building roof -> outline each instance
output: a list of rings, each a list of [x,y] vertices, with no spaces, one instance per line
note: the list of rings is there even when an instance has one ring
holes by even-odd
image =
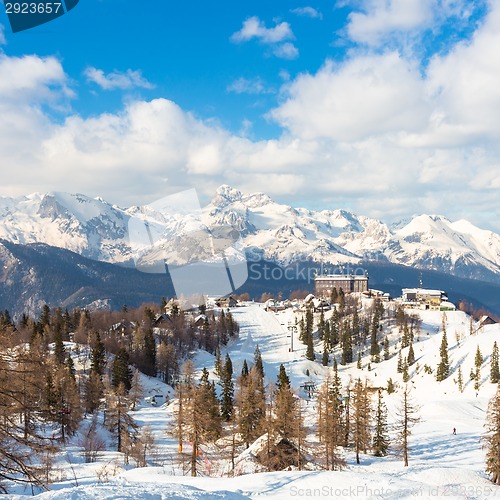
[[[445,292],[441,290],[426,289],[420,288],[403,288],[402,291],[403,294],[408,293],[422,294],[431,295],[437,295],[441,296],[441,295],[445,294]]]
[[[350,274],[346,275],[326,275],[316,276],[315,279],[319,281],[324,280],[334,280],[332,281],[339,280],[348,280],[346,279],[352,280],[350,279],[359,280],[368,280],[368,276],[363,275],[355,275]]]

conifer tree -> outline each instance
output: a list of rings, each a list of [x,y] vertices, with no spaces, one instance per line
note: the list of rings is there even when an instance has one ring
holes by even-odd
[[[405,387],[399,409],[397,412],[397,421],[395,426],[397,433],[398,446],[403,458],[404,466],[408,466],[409,460],[410,446],[409,439],[411,435],[413,426],[420,421],[418,414],[419,408],[412,402],[410,392],[407,386]]]
[[[233,372],[233,368],[231,360],[228,353],[226,355],[225,363],[220,383],[222,388],[221,403],[221,415],[224,421],[228,422],[232,418],[234,405],[234,385],[232,379]]]
[[[103,375],[106,364],[106,354],[104,345],[101,340],[99,332],[96,332],[95,337],[94,344],[91,351],[91,362],[90,371],[96,373],[100,376]]]
[[[129,442],[131,435],[137,431],[137,425],[129,413],[129,401],[126,394],[127,392],[123,383],[120,383],[115,391],[108,391],[106,395],[106,424],[109,430],[115,435],[118,452],[123,452],[125,443]]]
[[[489,401],[485,426],[487,434],[481,439],[485,442],[486,452],[486,472],[491,476],[491,480],[495,485],[500,485],[500,388],[497,388],[495,396]]]
[[[332,317],[330,323],[330,346],[335,347],[339,343],[340,339],[340,316],[336,307],[333,312]]]
[[[156,377],[156,344],[154,336],[153,329],[150,327],[146,329],[144,336],[144,349],[143,353],[144,363],[142,369],[143,373],[149,376]]]
[[[499,357],[499,351],[498,346],[496,340],[493,345],[492,352],[490,360],[490,379],[491,383],[498,383],[500,380]]]
[[[261,378],[264,378],[265,374],[264,370],[263,363],[260,351],[258,344],[255,349],[254,356],[254,363],[255,367],[259,374]]]
[[[370,421],[371,415],[370,400],[366,386],[358,378],[354,386],[350,400],[351,406],[351,418],[350,427],[352,438],[352,442],[355,450],[356,458],[356,463],[360,464],[360,452],[366,453],[371,443],[370,432]]]
[[[377,333],[379,324],[377,319],[375,322],[375,316],[371,326],[371,338],[370,351],[371,361],[376,363],[380,363],[380,347],[378,342]]]
[[[443,332],[442,340],[440,348],[440,362],[437,368],[436,373],[436,380],[441,381],[445,380],[449,375],[448,347],[447,337],[446,332]]]
[[[389,442],[387,418],[387,407],[383,401],[382,390],[378,389],[378,395],[377,406],[375,416],[375,422],[373,442],[373,452],[375,456],[380,457],[386,456],[389,446]]]
[[[125,348],[120,348],[117,352],[113,361],[111,373],[112,377],[112,383],[113,387],[118,388],[122,384],[126,393],[130,390],[133,375],[130,366],[129,367],[130,360],[128,352]]]
[[[390,359],[389,341],[387,336],[385,336],[384,339],[384,360],[386,360]]]
[[[64,364],[66,355],[63,341],[62,326],[58,321],[54,328],[54,358],[58,364]]]
[[[475,371],[474,384],[474,388],[476,392],[479,391],[481,378],[481,373],[480,375],[481,367],[483,362],[483,358],[479,347],[478,345],[477,348],[475,356]]]
[[[401,349],[398,354],[397,365],[397,373],[402,373],[403,371],[403,361]]]
[[[214,371],[218,378],[221,378],[223,370],[223,368],[220,350],[219,344],[218,346],[217,344],[215,354]]]
[[[241,374],[242,377],[245,378],[248,376],[249,372],[248,364],[247,363],[246,358],[243,363]]]
[[[403,382],[405,382],[405,383],[409,381],[409,370],[407,358],[405,358],[403,364],[403,370],[402,374]]]
[[[318,337],[321,342],[324,338],[325,332],[325,320],[323,308],[322,310],[321,308],[320,315],[318,326]]]
[[[334,378],[328,376],[319,391],[318,395],[317,418],[318,437],[324,448],[325,452],[325,465],[327,470],[338,470],[345,466],[345,462],[342,457],[339,451],[340,447],[344,444],[344,429],[343,408],[341,394],[342,389],[338,373],[334,370]]]
[[[457,382],[460,393],[462,393],[464,388],[463,383],[463,376],[461,368],[461,366],[458,367]]]
[[[324,343],[324,348],[322,358],[322,365],[324,366],[328,366],[329,360],[329,353],[327,348],[326,341]]]
[[[353,362],[353,353],[351,332],[350,323],[346,320],[343,325],[342,340],[342,345],[341,360],[343,365]]]
[[[307,339],[306,346],[307,344],[306,353],[306,359],[313,361],[315,360],[315,356],[313,342],[313,336],[311,332],[309,335],[308,333]]]
[[[362,369],[362,363],[361,352],[359,351],[358,350],[357,367],[358,369]]]
[[[408,352],[407,359],[407,363],[410,367],[411,366],[415,363],[415,356],[413,347],[413,343],[410,343],[410,346]]]

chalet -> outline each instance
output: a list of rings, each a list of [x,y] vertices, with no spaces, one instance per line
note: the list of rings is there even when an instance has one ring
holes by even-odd
[[[155,316],[155,318],[153,322],[153,326],[159,328],[166,328],[172,325],[173,323],[173,319],[171,314],[169,313],[162,313],[164,314],[159,314]]]
[[[237,299],[233,296],[228,296],[230,297],[222,297],[218,299],[215,301],[215,305],[218,307],[230,308],[235,307],[239,304],[238,303]]]
[[[477,327],[481,328],[483,326],[497,324],[497,321],[489,316],[487,315],[482,315],[478,322],[479,326]]]
[[[367,275],[340,274],[338,275],[326,275],[316,276],[314,280],[315,282],[315,296],[320,297],[329,297],[335,287],[338,293],[341,289],[345,293],[360,293],[368,291],[368,281],[369,279]]]

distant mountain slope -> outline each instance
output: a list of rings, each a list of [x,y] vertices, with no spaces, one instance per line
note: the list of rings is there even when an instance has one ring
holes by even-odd
[[[87,307],[120,309],[122,305],[137,306],[146,302],[159,302],[162,296],[172,296],[173,290],[167,275],[157,275],[141,273],[132,269],[88,259],[70,251],[41,244],[21,245],[0,240],[0,307],[18,315],[25,312],[33,316],[38,314],[45,303],[50,305],[70,308],[77,307]]]
[[[383,222],[338,209],[315,211],[278,204],[263,193],[246,194],[227,186],[221,186],[210,204],[204,208],[204,227],[230,226],[237,229],[241,236],[239,243],[249,255],[282,265],[303,261],[310,261],[341,266],[366,261],[387,262],[448,273],[461,277],[500,283],[500,235],[480,229],[465,220],[453,222],[439,215],[422,215],[391,228]],[[134,254],[130,246],[128,228],[130,217],[147,220],[163,238],[159,244],[161,251],[169,256],[169,263],[182,264],[187,259],[206,259],[207,244],[189,245],[189,239],[197,222],[183,214],[166,217],[159,211],[147,206],[124,209],[110,204],[99,198],[94,199],[78,194],[53,193],[44,195],[36,194],[19,198],[0,198],[0,238],[16,243],[42,243],[67,249],[96,260],[132,265]]]

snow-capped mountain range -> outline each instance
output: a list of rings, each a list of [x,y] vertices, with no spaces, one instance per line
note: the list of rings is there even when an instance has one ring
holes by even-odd
[[[102,199],[62,193],[37,194],[16,198],[0,197],[0,239],[22,244],[41,243],[70,250],[95,260],[132,265],[135,254],[129,233],[130,220],[145,220],[158,236],[159,245],[171,256],[171,264],[184,264],[189,253],[189,259],[206,259],[206,244],[190,245],[185,242],[201,241],[192,236],[200,231],[230,226],[238,231],[239,237],[236,245],[252,255],[284,265],[300,261],[339,265],[376,259],[417,268],[447,272],[461,277],[500,282],[500,236],[493,232],[481,229],[464,220],[453,222],[440,215],[420,215],[407,222],[392,227],[380,221],[338,209],[316,211],[279,204],[263,193],[247,194],[225,185],[220,187],[211,203],[203,209],[202,219],[181,210],[173,215],[171,210],[167,216],[154,206],[121,208]]]

